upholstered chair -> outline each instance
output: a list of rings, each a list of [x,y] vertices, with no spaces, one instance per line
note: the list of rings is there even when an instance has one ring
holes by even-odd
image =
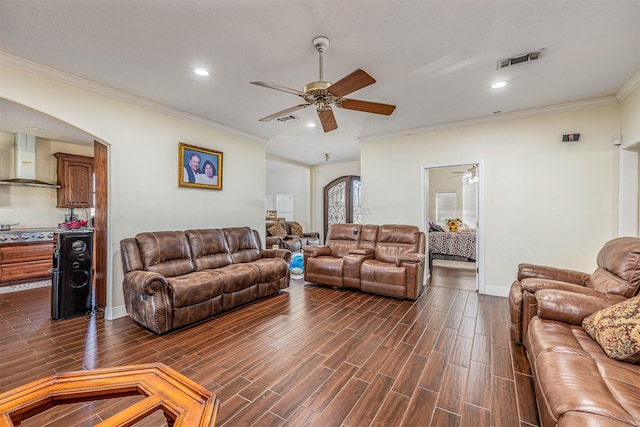
[[[518,268],[517,280],[513,282],[509,295],[509,301],[511,316],[511,337],[513,341],[520,342],[526,337],[529,321],[537,315],[538,303],[538,293],[550,303],[556,304],[560,310],[566,309],[567,321],[581,319],[594,312],[637,295],[640,287],[640,237],[620,237],[607,242],[600,251],[597,257],[597,267],[592,274],[567,269],[530,264],[520,264]]]
[[[295,252],[301,251],[304,246],[309,245],[320,245],[319,232],[303,232],[302,226],[297,221],[266,221],[266,241],[267,247],[271,247],[275,245],[282,249],[286,249]]]

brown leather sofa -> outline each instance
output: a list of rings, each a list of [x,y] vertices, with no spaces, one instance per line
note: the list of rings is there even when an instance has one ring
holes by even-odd
[[[537,315],[531,319],[523,339],[532,372],[538,412],[542,427],[572,427],[576,426],[597,427],[621,427],[640,426],[640,365],[626,362],[609,357],[598,343],[581,326],[584,314],[591,308],[584,308],[582,294],[553,289],[538,290]],[[615,317],[608,313],[602,318],[609,319]],[[628,324],[630,319],[624,319],[623,323]]]
[[[357,289],[371,293],[405,299],[416,300],[420,295],[424,286],[424,280],[426,237],[416,226],[404,225],[381,225],[335,224],[330,227],[325,246],[309,245],[304,247],[304,279],[309,282],[332,286]]]
[[[303,229],[297,221],[266,221],[266,235],[265,239],[267,247],[270,248],[276,244],[278,248],[290,250],[292,252],[298,252],[306,245],[319,245],[320,241],[319,232],[304,232],[300,234],[295,234],[292,230],[292,226],[297,227],[301,230]],[[280,224],[284,230],[285,235],[273,235],[270,230],[275,224]]]
[[[509,295],[509,301],[511,317],[511,339],[519,343],[527,334],[529,322],[537,313],[537,296],[540,291],[546,289],[554,289],[561,293],[569,293],[582,303],[573,305],[576,318],[582,318],[589,314],[638,294],[640,287],[640,238],[632,237],[621,237],[607,242],[597,255],[597,268],[590,274],[567,269],[529,264],[520,264],[518,268],[517,279],[512,285]]]
[[[600,427],[619,427],[640,426],[640,367],[637,363],[639,354],[622,358],[607,354],[614,347],[634,351],[628,341],[638,340],[631,328],[638,323],[638,290],[640,286],[640,238],[624,237],[608,241],[597,255],[597,269],[591,274],[557,268],[525,264],[519,266],[518,279],[512,286],[509,299],[512,319],[511,339],[523,342],[532,372],[539,418],[542,427],[570,427],[577,426]],[[598,316],[602,323],[594,327],[595,318],[585,321],[589,315]],[[621,307],[627,304],[635,309],[625,312]],[[618,330],[626,330],[629,336],[619,335]],[[597,340],[591,337],[606,333]],[[606,313],[592,314],[604,309]]]
[[[290,274],[287,262],[291,255],[290,251],[281,249],[261,249],[260,235],[246,226],[234,228],[147,232],[122,240],[120,244],[124,274],[123,288],[127,312],[132,319],[158,334],[162,334],[203,320],[222,312],[266,296],[274,294],[289,286]]]

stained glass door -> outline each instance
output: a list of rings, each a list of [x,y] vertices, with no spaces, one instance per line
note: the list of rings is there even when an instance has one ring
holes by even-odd
[[[337,223],[361,223],[362,219],[361,212],[361,184],[359,176],[344,176],[336,179],[324,187],[324,210],[325,214],[324,223],[324,232],[325,240],[330,226]]]

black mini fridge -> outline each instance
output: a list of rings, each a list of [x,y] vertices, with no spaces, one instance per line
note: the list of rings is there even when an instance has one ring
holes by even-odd
[[[58,320],[90,314],[93,307],[92,299],[93,295],[93,288],[92,284],[93,270],[92,256],[93,252],[93,230],[82,229],[59,232],[54,237],[54,247],[52,277],[51,318]]]

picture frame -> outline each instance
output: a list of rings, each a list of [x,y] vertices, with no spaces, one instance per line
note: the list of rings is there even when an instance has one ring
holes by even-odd
[[[266,210],[266,220],[277,220],[278,216],[277,215],[277,210]]]
[[[187,187],[211,190],[222,190],[223,166],[223,153],[219,151],[214,150],[179,142],[178,151],[178,183],[179,187]]]

